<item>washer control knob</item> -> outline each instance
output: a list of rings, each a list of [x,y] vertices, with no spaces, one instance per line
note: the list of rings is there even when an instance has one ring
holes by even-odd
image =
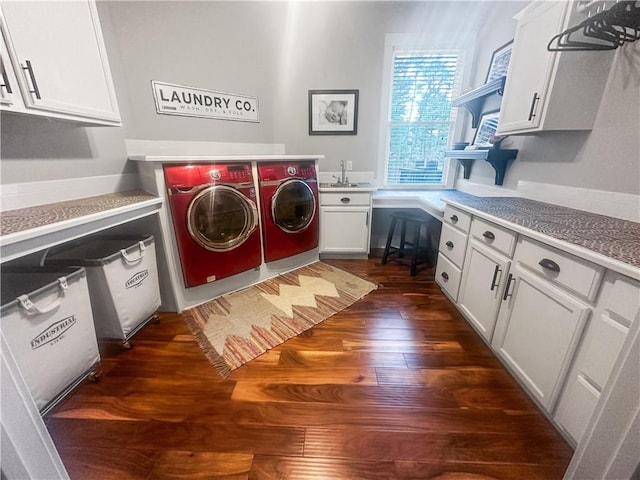
[[[209,172],[209,176],[210,176],[212,180],[220,180],[221,176],[221,174],[219,170],[212,170]]]
[[[292,176],[296,175],[297,171],[296,167],[294,166],[288,166],[287,169],[288,174]]]

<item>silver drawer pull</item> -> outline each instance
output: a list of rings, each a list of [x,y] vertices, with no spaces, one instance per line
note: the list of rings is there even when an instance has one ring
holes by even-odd
[[[447,273],[442,271],[441,276],[446,282],[449,278],[449,277]]]
[[[503,300],[506,301],[508,297],[512,296],[512,293],[509,293],[509,289],[511,285],[511,283],[514,277],[511,273],[508,276],[506,284],[506,286],[503,297]]]
[[[489,240],[493,240],[495,239],[495,235],[490,231],[486,231],[481,235],[485,238]]]
[[[537,263],[543,268],[557,273],[560,272],[560,268],[558,264],[552,260],[545,258],[544,258]]]
[[[498,274],[501,270],[499,267],[499,265],[496,265],[495,268],[494,273],[491,284],[490,290],[492,291],[499,285],[496,281]]]
[[[343,203],[350,203],[350,198],[348,197],[343,197],[339,200]]]
[[[35,94],[35,95],[37,99],[41,99],[40,93],[39,90],[31,63],[29,60],[26,60],[26,66],[21,67],[29,74],[33,88],[33,90],[30,89],[29,92]]]
[[[448,240],[445,244],[447,247],[451,249],[455,247],[454,246],[453,242],[449,241]]]
[[[452,223],[457,223],[459,219],[458,219],[457,215],[454,215],[450,216],[450,219]]]

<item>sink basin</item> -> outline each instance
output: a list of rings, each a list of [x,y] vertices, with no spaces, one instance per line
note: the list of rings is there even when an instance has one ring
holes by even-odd
[[[318,185],[322,188],[354,188],[360,186],[358,183],[344,183],[338,182],[340,183],[321,183]]]

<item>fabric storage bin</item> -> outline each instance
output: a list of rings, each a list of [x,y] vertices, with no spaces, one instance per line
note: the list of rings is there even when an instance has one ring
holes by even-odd
[[[92,308],[93,308],[96,333],[99,339],[117,339],[122,341],[125,347],[130,348],[129,339],[154,316],[161,303],[154,240],[153,236],[139,237],[125,237],[93,236],[84,238],[80,241],[66,244],[50,249],[45,255],[42,261],[45,265],[71,265],[82,266],[86,268]]]
[[[85,269],[81,267],[68,268],[24,267],[3,267],[0,280],[2,284],[0,315],[0,324],[10,350],[38,408],[43,415],[88,375],[98,375],[100,358],[95,332]]]

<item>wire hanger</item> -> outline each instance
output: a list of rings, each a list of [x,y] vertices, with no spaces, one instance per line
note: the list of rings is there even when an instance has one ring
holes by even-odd
[[[608,9],[601,11],[595,15],[553,37],[547,45],[547,51],[584,51],[613,50],[626,43],[640,39],[640,1],[620,1]]]

